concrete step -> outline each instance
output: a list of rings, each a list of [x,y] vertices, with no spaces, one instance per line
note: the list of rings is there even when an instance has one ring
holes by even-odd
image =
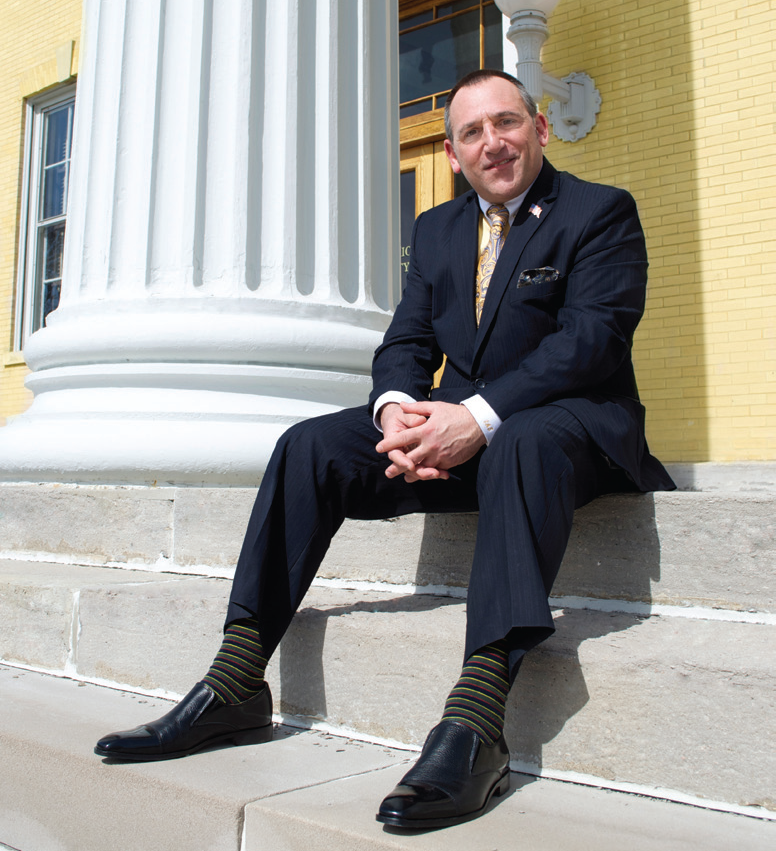
[[[555,597],[576,596],[680,606],[702,606],[776,613],[776,577],[770,567],[776,562],[776,494],[678,492],[674,493],[608,495],[577,511],[567,552],[553,590]],[[379,522],[347,521],[335,539],[318,575],[323,578],[425,586],[466,587],[474,549],[477,514],[450,515],[415,515]]]
[[[554,592],[558,597],[575,596],[674,605],[690,605],[776,613],[776,579],[771,568],[776,559],[776,480],[770,465],[752,465],[753,470],[728,471],[728,489],[604,497],[576,513],[572,537]],[[154,488],[0,483],[0,557],[90,565],[117,565],[231,576],[256,491],[237,488]],[[319,575],[337,582],[381,583],[425,588],[466,589],[476,527],[476,515],[416,515],[379,522],[347,521],[335,539]]]
[[[696,466],[674,471],[684,492],[603,497],[577,513],[571,542],[554,591],[558,634],[527,660],[509,704],[507,731],[516,762],[526,771],[547,776],[593,777],[614,787],[631,784],[746,807],[776,808],[776,766],[769,742],[774,741],[774,681],[771,658],[776,622],[776,494],[774,465],[741,465],[723,470]],[[144,693],[181,696],[202,674],[217,649],[231,576],[255,491],[223,488],[150,488],[2,483],[0,487],[0,548],[9,558],[0,565],[0,659],[92,682],[113,684]],[[335,540],[303,609],[268,671],[282,711],[363,736],[417,746],[435,720],[461,665],[465,590],[476,525],[476,515],[428,515],[371,523],[347,522]]]
[[[508,705],[507,736],[516,765],[526,772],[548,776],[593,778],[612,787],[667,788],[678,794],[739,807],[776,810],[776,755],[768,743],[776,741],[776,681],[772,661],[776,620],[770,615],[665,608],[648,617],[642,611],[600,611],[589,600],[584,608],[569,604],[556,609],[557,634],[528,657]],[[182,695],[202,676],[218,646],[229,580],[116,569],[4,561],[0,567],[0,660],[89,681],[121,685],[139,691]],[[328,724],[330,729],[418,747],[442,710],[444,699],[460,670],[466,603],[452,597],[314,586],[267,672],[279,709],[287,715]]]
[[[373,818],[377,806],[415,757],[412,753],[318,732],[279,727],[272,743],[249,747],[216,749],[181,760],[140,764],[109,764],[91,752],[96,738],[109,729],[130,727],[163,713],[169,705],[164,701],[2,666],[0,670],[0,843],[20,851],[249,851],[360,851],[365,848],[434,851],[487,851],[519,847],[539,851],[623,851],[688,851],[771,850],[776,840],[775,822],[513,773],[511,792],[478,821],[445,830],[407,834],[382,828]]]

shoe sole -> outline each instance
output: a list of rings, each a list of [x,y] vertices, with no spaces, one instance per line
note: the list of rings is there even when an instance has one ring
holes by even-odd
[[[396,816],[377,814],[376,820],[388,826],[407,829],[422,830],[452,826],[470,821],[484,814],[488,808],[493,797],[500,797],[510,790],[510,774],[509,769],[499,778],[489,792],[483,805],[480,809],[464,814],[444,818],[428,819],[408,819]]]
[[[211,738],[191,748],[185,750],[167,753],[123,753],[102,748],[98,746],[94,748],[94,753],[105,758],[121,761],[131,761],[135,762],[156,761],[180,758],[193,754],[217,745],[232,744],[237,746],[266,743],[273,738],[273,724],[271,723],[259,728],[254,728],[233,733],[229,733]]]

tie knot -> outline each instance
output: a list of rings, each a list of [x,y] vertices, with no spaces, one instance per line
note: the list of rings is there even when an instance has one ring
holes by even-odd
[[[488,208],[487,215],[491,223],[491,227],[496,227],[500,229],[506,226],[509,218],[509,213],[506,207],[500,204],[494,204]]]

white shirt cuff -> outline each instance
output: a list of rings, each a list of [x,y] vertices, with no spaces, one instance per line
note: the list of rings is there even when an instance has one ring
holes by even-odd
[[[489,444],[493,436],[502,423],[501,419],[483,397],[478,394],[461,401],[461,404],[465,406],[473,416],[480,428],[488,444]]]
[[[414,403],[416,400],[404,392],[398,391],[388,391],[380,395],[376,401],[373,410],[373,421],[376,428],[382,433],[380,421],[380,415],[383,407],[387,404],[393,402],[399,403],[401,402]]]

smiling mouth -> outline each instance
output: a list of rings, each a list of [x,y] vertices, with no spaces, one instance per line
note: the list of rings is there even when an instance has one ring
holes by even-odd
[[[515,156],[506,158],[500,160],[487,166],[485,170],[497,169],[501,167],[509,164],[513,162],[516,158]]]

